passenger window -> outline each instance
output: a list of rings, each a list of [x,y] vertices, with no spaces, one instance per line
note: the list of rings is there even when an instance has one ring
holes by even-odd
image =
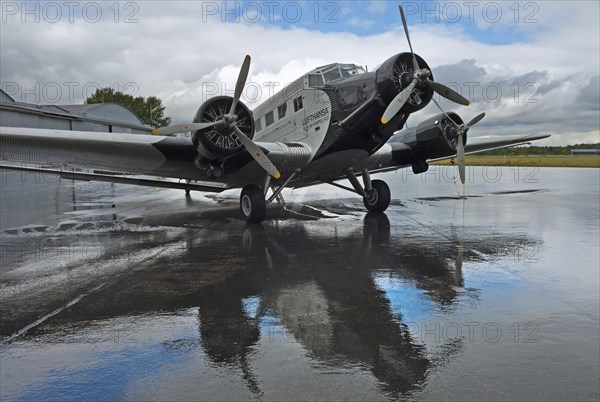
[[[302,97],[300,96],[293,100],[294,108],[294,112],[296,112],[303,108],[303,106]]]
[[[265,121],[266,127],[267,127],[274,123],[274,116],[273,111],[271,111],[265,115]]]
[[[278,107],[278,119],[281,119],[285,117],[287,109],[287,102]]]

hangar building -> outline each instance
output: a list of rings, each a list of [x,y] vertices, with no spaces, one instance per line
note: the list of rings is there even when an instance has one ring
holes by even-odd
[[[127,107],[114,103],[109,103],[74,105],[39,105],[17,102],[0,88],[0,126],[17,127],[43,128],[50,129],[91,131],[104,132],[148,134],[153,130],[150,126],[144,125],[140,118]]]
[[[600,155],[600,149],[598,148],[594,149],[571,149],[571,155]]]

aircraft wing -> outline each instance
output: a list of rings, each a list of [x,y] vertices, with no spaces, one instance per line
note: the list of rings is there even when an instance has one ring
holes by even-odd
[[[505,138],[487,138],[485,139],[473,140],[473,143],[468,143],[465,148],[465,155],[475,154],[492,150],[523,145],[531,145],[532,140],[533,141],[544,139],[550,137],[550,135],[544,134],[531,134],[533,135],[521,136],[517,136]],[[433,162],[452,159],[457,155],[452,155],[447,157],[428,160],[428,162]]]
[[[260,177],[262,170],[248,154],[235,162],[236,168],[248,174],[236,174],[217,180],[211,179],[194,165],[195,149],[191,139],[184,137],[169,137],[134,134],[0,127],[0,167],[59,174],[63,177],[71,179],[103,181],[160,187],[165,187],[218,192],[248,184],[254,176]],[[406,143],[390,141],[374,154],[365,159],[359,160],[354,168],[358,172],[366,168],[373,173],[391,171],[410,166],[415,158],[414,153]],[[277,166],[303,166],[311,153],[303,144],[265,143],[256,143]],[[472,154],[500,148],[528,144],[534,141],[549,137],[549,135],[531,135],[505,138],[491,138],[466,144],[466,154]],[[321,170],[326,174],[318,178],[294,182],[294,188],[345,178],[344,171],[330,168]],[[427,160],[431,162],[455,158],[455,154],[440,158]]]
[[[74,179],[108,181],[152,186],[180,188],[183,183],[168,181],[162,181],[156,177],[183,180],[203,181],[196,190],[207,191],[221,191],[230,186],[236,187],[238,183],[232,178],[221,180],[211,180],[206,173],[195,166],[194,161],[196,152],[191,138],[181,137],[171,137],[134,134],[5,127],[0,127],[0,163],[2,167],[13,169],[21,169],[61,174],[62,176]],[[278,143],[256,143],[275,164],[300,163],[309,155],[308,149],[301,153],[296,149],[290,151],[290,145]],[[252,169],[256,170],[258,166],[249,156],[236,159],[236,169],[242,169],[247,165]],[[242,175],[236,174],[237,182]]]
[[[418,157],[408,144],[401,142],[392,139],[375,153],[352,166],[353,169],[359,176],[364,169],[368,169],[371,174],[398,170],[402,168],[410,167],[416,161]],[[538,134],[533,135],[491,138],[488,138],[468,143],[465,148],[465,153],[469,155],[496,149],[530,144],[534,141],[550,137],[550,135]],[[346,178],[344,171],[340,169],[331,172],[326,176],[316,179],[310,179],[302,181],[298,183],[294,183],[294,187],[304,187],[319,184],[323,182],[333,182]],[[431,159],[426,160],[428,163],[456,158],[456,154],[452,154],[441,158]]]
[[[415,155],[408,145],[401,143],[388,143],[377,152],[370,157],[365,163],[373,173],[391,171],[401,168],[411,166],[414,161]],[[544,134],[531,134],[533,135],[490,138],[475,140],[465,146],[465,155],[475,154],[496,149],[525,145],[530,145],[532,141],[536,141],[550,137],[550,135]],[[456,157],[456,153],[448,156],[432,159],[427,159],[428,163],[452,159]]]

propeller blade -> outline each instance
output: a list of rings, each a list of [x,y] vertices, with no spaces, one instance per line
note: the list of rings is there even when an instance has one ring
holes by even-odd
[[[250,55],[246,55],[243,62],[238,78],[235,89],[234,98],[233,102],[231,106],[229,114],[232,115],[235,113],[235,108],[245,86],[249,71],[251,59]]]
[[[457,138],[457,159],[460,179],[462,184],[464,185],[465,183],[465,154],[463,140],[463,134],[459,132],[459,134]]]
[[[482,120],[485,116],[485,112],[482,112],[482,113],[478,115],[469,122],[466,126],[467,130],[468,129],[475,124]]]
[[[432,89],[437,93],[447,99],[453,102],[466,106],[470,104],[469,100],[465,98],[461,95],[455,91],[444,85],[429,79],[424,80],[424,84],[428,86]]]
[[[432,98],[432,100],[434,103],[444,114],[454,125],[458,130],[459,126],[444,110],[434,98]]]
[[[399,5],[399,8],[405,33],[409,46],[412,55],[413,67],[415,71],[420,69],[416,57],[415,57],[410,38],[406,19],[402,6],[403,5]]]
[[[236,133],[238,137],[246,149],[251,155],[267,173],[276,179],[280,179],[281,174],[269,159],[257,145],[249,138],[234,124],[232,126]]]
[[[190,123],[178,125],[174,125],[166,126],[156,129],[152,130],[152,134],[155,135],[171,136],[176,134],[191,131],[195,131],[223,124],[222,119],[217,121],[208,123]]]
[[[464,186],[465,182],[465,152],[463,140],[463,136],[469,129],[473,125],[480,121],[485,116],[484,112],[478,115],[469,122],[466,126],[463,124],[459,125],[445,112],[434,98],[431,98],[435,104],[454,125],[457,129],[456,147],[457,155],[457,163],[461,182]]]
[[[395,97],[386,109],[381,119],[382,124],[387,124],[400,110],[409,98],[417,83],[419,79],[413,79],[413,81]]]

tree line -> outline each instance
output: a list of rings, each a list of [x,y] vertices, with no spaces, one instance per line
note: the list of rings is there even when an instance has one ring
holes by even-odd
[[[163,115],[165,108],[162,104],[162,100],[154,96],[150,96],[146,98],[139,96],[135,97],[108,87],[98,89],[83,102],[86,104],[92,104],[113,102],[127,107],[139,117],[143,123],[152,127],[160,127],[169,125],[171,121],[171,117]]]
[[[571,149],[600,149],[600,143],[595,144],[580,144],[565,146],[533,146],[497,149],[480,153],[478,155],[503,156],[512,156],[535,155],[571,155]]]

